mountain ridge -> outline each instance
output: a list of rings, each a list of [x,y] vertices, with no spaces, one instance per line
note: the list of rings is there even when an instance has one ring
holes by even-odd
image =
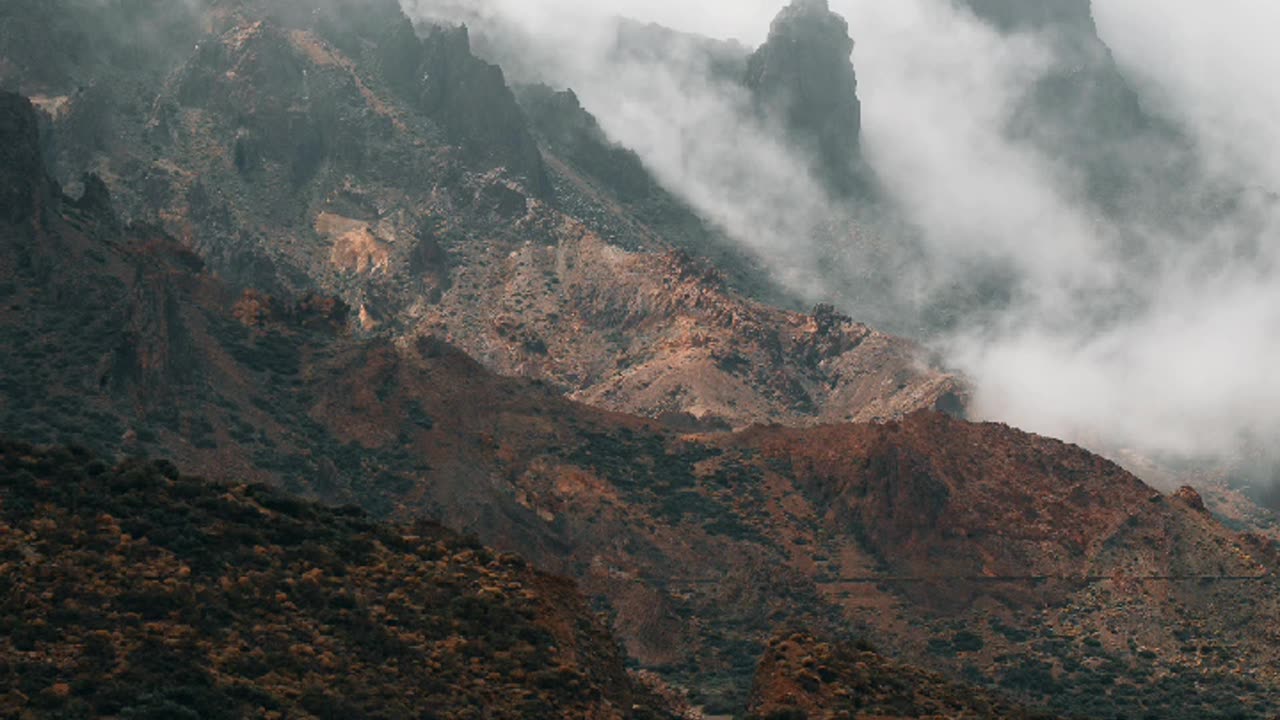
[[[1185,496],[1167,499],[1118,467],[1077,448],[995,424],[971,424],[929,410],[963,411],[963,386],[956,378],[921,365],[917,347],[854,322],[827,305],[801,314],[767,307],[731,289],[713,266],[633,224],[633,247],[611,241],[483,156],[390,89],[365,33],[405,27],[400,20],[338,35],[310,16],[257,18],[251,8],[217,28],[154,95],[146,126],[117,137],[122,155],[94,155],[82,200],[71,201],[33,165],[37,121],[30,105],[6,94],[0,106],[4,145],[23,155],[0,275],[4,424],[39,442],[80,440],[110,453],[153,452],[215,477],[263,481],[330,503],[358,503],[379,517],[437,519],[575,580],[610,621],[631,658],[721,708],[742,709],[757,661],[779,625],[798,624],[835,636],[866,635],[897,658],[1008,690],[1026,703],[1099,716],[1154,708],[1168,717],[1275,711],[1273,545],[1230,532]],[[68,95],[64,116],[45,111],[55,134],[74,138],[94,105]],[[1227,586],[1233,577],[1257,583],[1257,597],[1243,597]],[[1197,684],[1214,688],[1195,705],[1184,697]],[[330,114],[311,117],[298,109],[323,100]]]

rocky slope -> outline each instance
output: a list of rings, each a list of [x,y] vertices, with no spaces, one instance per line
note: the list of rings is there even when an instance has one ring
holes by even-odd
[[[810,422],[893,416],[962,396],[955,380],[922,366],[917,348],[829,313],[808,317],[759,305],[676,247],[696,245],[710,235],[693,216],[660,193],[628,157],[614,154],[601,161],[633,170],[640,196],[592,185],[580,168],[595,161],[580,154],[563,163],[550,146],[545,165],[499,72],[469,54],[466,32],[438,30],[419,38],[393,3],[375,3],[355,22],[338,5],[315,12],[291,12],[292,5],[215,4],[204,19],[214,29],[149,98],[139,90],[133,102],[150,108],[135,126],[113,125],[111,147],[74,153],[96,112],[77,96],[27,78],[62,109],[47,117],[67,182],[87,166],[97,170],[121,205],[124,218],[146,219],[179,239],[231,283],[281,295],[319,290],[344,299],[362,328],[400,335],[444,335],[494,371],[545,380],[564,393],[616,410],[655,416],[677,412],[732,426],[764,421]],[[593,195],[613,221],[586,224],[549,199],[548,164],[574,199]],[[702,244],[708,256],[726,254]]]
[[[899,423],[804,429],[758,428],[735,434],[686,435],[678,428],[569,403],[547,384],[501,379],[440,340],[390,342],[346,333],[342,304],[315,297],[292,301],[230,291],[157,230],[122,226],[99,205],[72,202],[36,185],[28,222],[5,230],[2,399],[3,427],[35,440],[81,442],[111,451],[164,453],[217,479],[261,479],[334,503],[358,503],[378,515],[436,519],[575,579],[609,617],[631,658],[698,692],[696,699],[724,711],[739,708],[765,640],[779,624],[797,624],[835,635],[862,632],[896,655],[1072,711],[1122,712],[1140,706],[1210,718],[1205,705],[1188,705],[1179,693],[1197,681],[1219,690],[1203,700],[1228,712],[1266,708],[1278,681],[1265,670],[1277,644],[1264,631],[1278,614],[1267,546],[1229,533],[1192,502],[1165,499],[1113,466],[1077,449],[1001,428],[921,413]]]
[[[46,449],[0,440],[0,567],[6,580],[0,594],[0,684],[0,711],[7,717],[243,718],[252,717],[449,718],[489,717],[666,718],[675,716],[627,676],[619,649],[569,582],[535,572],[515,555],[499,555],[427,522],[403,527],[377,524],[356,510],[327,510],[261,486],[221,485],[182,475],[169,463],[132,460],[111,466],[79,450]]]
[[[1050,716],[1024,710],[992,693],[964,686],[932,673],[892,663],[868,648],[822,642],[810,634],[798,633],[772,638],[759,668],[753,690],[750,717],[768,720],[816,720],[823,718],[873,717],[888,720],[927,718],[951,720],[982,720],[992,718],[1011,720],[1050,720]]]
[[[864,633],[893,655],[1066,711],[1098,716],[1263,717],[1276,711],[1276,593],[1271,546],[1224,529],[1187,497],[1165,498],[1118,468],[1079,449],[995,425],[971,425],[916,408],[961,406],[955,380],[919,366],[914,348],[819,307],[807,316],[768,308],[734,293],[708,265],[649,236],[604,239],[535,190],[520,142],[468,152],[467,138],[390,83],[394,69],[437,57],[390,6],[341,24],[341,4],[297,14],[244,2],[208,15],[212,31],[153,94],[144,128],[121,128],[111,147],[84,158],[106,178],[85,177],[81,199],[66,198],[36,167],[36,114],[9,94],[0,101],[0,146],[16,160],[0,170],[6,206],[0,236],[0,423],[28,440],[81,442],[105,451],[161,453],[217,479],[268,481],[331,503],[357,503],[380,516],[436,519],[575,579],[611,621],[631,659],[684,684],[717,709],[742,709],[753,669],[777,626],[791,624],[839,637]],[[729,426],[780,419],[806,424],[877,418],[894,422],[717,432]],[[73,131],[58,118],[94,116],[67,94],[67,106],[42,103],[56,139]],[[508,94],[483,93],[508,110]],[[566,392],[606,408],[576,404]]]

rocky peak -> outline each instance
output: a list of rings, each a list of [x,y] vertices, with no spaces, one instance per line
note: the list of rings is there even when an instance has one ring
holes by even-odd
[[[537,147],[524,115],[500,68],[480,59],[472,52],[469,33],[465,26],[427,28],[417,45],[406,46],[402,40],[398,45],[403,63],[405,50],[412,52],[415,62],[411,84],[399,83],[402,89],[407,86],[421,111],[434,119],[473,161],[504,167],[511,173],[524,179],[531,193],[541,196],[547,195],[551,187]],[[399,75],[404,76],[405,67],[402,63]]]
[[[14,93],[0,92],[0,220],[14,224],[22,223],[31,216],[45,173],[40,150],[38,121],[33,107],[28,99]]]
[[[1025,0],[960,0],[960,4],[968,8],[977,16],[1006,31],[1027,30],[1043,30],[1053,28],[1093,29],[1094,25],[1092,14],[1091,0],[1055,0],[1051,2],[1029,2]]]
[[[861,123],[861,106],[857,94],[857,80],[851,58],[854,43],[850,36],[847,20],[830,10],[827,0],[794,0],[772,23],[768,39],[748,60],[746,84],[753,94],[758,110],[781,123],[795,143],[807,150],[821,174],[833,190],[845,195],[856,189]]]
[[[1080,191],[1108,212],[1121,212],[1128,204],[1141,209],[1163,197],[1181,194],[1179,165],[1187,163],[1188,146],[1174,128],[1146,111],[1137,92],[1121,71],[1099,33],[1092,14],[1092,0],[1055,0],[1051,2],[1028,2],[1024,0],[957,0],[958,4],[1003,33],[1035,33],[1054,52],[1054,62],[1017,106],[1008,130],[1015,139],[1032,142],[1052,157],[1065,158],[1070,168],[1065,182],[1081,183]]]

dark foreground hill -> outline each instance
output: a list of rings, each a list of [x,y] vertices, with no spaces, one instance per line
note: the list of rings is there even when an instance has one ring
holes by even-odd
[[[569,582],[536,572],[514,555],[497,554],[431,523],[397,526],[374,523],[358,510],[332,510],[294,499],[263,486],[221,485],[182,475],[169,463],[128,460],[112,466],[80,450],[45,449],[0,439],[0,683],[0,716],[19,718],[388,718],[672,718],[627,676],[619,648]]]

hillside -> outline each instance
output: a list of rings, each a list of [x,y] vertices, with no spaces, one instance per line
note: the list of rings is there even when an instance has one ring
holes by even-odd
[[[805,632],[777,637],[771,640],[756,677],[750,717],[768,720],[816,720],[820,718],[873,717],[888,720],[909,720],[915,718],[944,718],[948,720],[981,720],[991,718],[1010,720],[1051,720],[1050,716],[1031,712],[1011,704],[995,694],[966,687],[934,674],[892,663],[868,648],[822,642]]]
[[[4,427],[37,442],[78,442],[110,452],[162,454],[221,481],[265,481],[331,504],[357,504],[382,517],[435,520],[571,578],[603,609],[632,660],[693,691],[695,699],[721,711],[741,708],[765,641],[782,624],[841,637],[858,632],[904,660],[1004,687],[1039,705],[1114,714],[1136,706],[1161,708],[1166,717],[1211,717],[1275,704],[1274,638],[1246,628],[1271,627],[1279,611],[1265,543],[1231,533],[1192,504],[1164,498],[1116,466],[1072,447],[996,425],[973,425],[925,411],[896,422],[804,428],[763,427],[709,434],[686,418],[659,422],[574,404],[549,383],[498,377],[439,337],[391,339],[350,330],[344,302],[314,294],[291,299],[235,290],[160,229],[119,221],[105,185],[88,175],[85,196],[73,202],[42,176],[38,153],[20,150],[36,138],[31,106],[9,95],[4,108],[14,158],[4,183],[19,201],[2,236],[8,261],[0,267]],[[1196,682],[1218,689],[1201,706],[1187,704],[1181,693]]]
[[[4,577],[0,642],[0,711],[7,717],[237,718],[254,717],[349,718],[471,718],[483,707],[486,718],[674,718],[626,675],[620,651],[569,582],[537,573],[517,556],[498,554],[428,522],[402,527],[375,523],[357,510],[329,510],[261,486],[216,484],[179,474],[171,463],[130,460],[112,466],[79,449],[40,449],[0,440],[0,564]]]
[[[964,422],[964,382],[929,365],[918,347],[821,306],[800,314],[750,297],[749,269],[720,270],[714,234],[652,181],[633,157],[601,137],[571,95],[508,87],[503,72],[475,57],[466,30],[414,28],[395,3],[193,2],[155,19],[173,31],[138,49],[150,71],[138,74],[102,32],[91,0],[58,0],[66,22],[48,29],[48,5],[21,2],[0,10],[0,37],[57,32],[68,23],[98,40],[56,49],[57,67],[0,60],[0,80],[33,98],[0,92],[0,432],[28,443],[88,446],[103,458],[165,457],[226,487],[175,476],[169,467],[92,461],[86,453],[5,445],[14,473],[2,508],[25,589],[15,608],[56,616],[0,670],[17,673],[23,707],[87,714],[127,709],[95,681],[78,685],[74,653],[97,625],[122,624],[119,659],[161,638],[186,638],[172,649],[204,700],[253,715],[258,704],[282,713],[373,714],[401,685],[423,698],[448,691],[460,703],[536,703],[513,713],[615,717],[646,697],[621,674],[621,656],[591,618],[603,614],[629,663],[653,671],[714,713],[745,712],[762,656],[764,709],[772,680],[795,669],[768,641],[783,628],[800,627],[839,646],[866,637],[892,661],[829,650],[844,668],[807,703],[827,705],[840,685],[861,683],[857,663],[975,705],[995,689],[1028,706],[1083,717],[1270,718],[1280,711],[1280,603],[1275,542],[1223,526],[1192,490],[1168,497],[1086,450],[1001,425]],[[243,635],[276,625],[297,635],[264,665],[230,665],[234,639],[163,603],[164,617],[93,614],[95,607],[40,585],[48,556],[66,581],[91,576],[120,594],[190,568],[189,585]],[[461,574],[462,589],[538,587],[538,600],[503,591],[438,635],[434,604],[383,599],[438,573]],[[480,664],[422,676],[344,634],[325,612],[368,607],[362,632],[413,660],[455,658],[475,642]],[[322,609],[298,603],[285,582],[337,563],[353,584],[320,584]],[[292,645],[351,650],[313,677]],[[578,584],[587,606],[563,583],[501,559],[508,551]],[[331,678],[357,706],[330,704],[310,691]],[[158,671],[140,659],[120,677],[144,687]],[[254,567],[245,602],[225,563]],[[493,624],[527,631],[528,647],[490,636]],[[156,697],[156,717],[197,696]],[[357,505],[376,520],[306,504]],[[423,558],[406,534],[445,548]],[[269,551],[247,558],[244,534]],[[29,44],[0,46],[0,55],[34,52]],[[541,674],[567,662],[566,682]],[[243,483],[276,485],[303,502]],[[455,605],[446,582],[431,597]],[[887,711],[925,712],[891,699]],[[123,533],[148,543],[106,544]]]

